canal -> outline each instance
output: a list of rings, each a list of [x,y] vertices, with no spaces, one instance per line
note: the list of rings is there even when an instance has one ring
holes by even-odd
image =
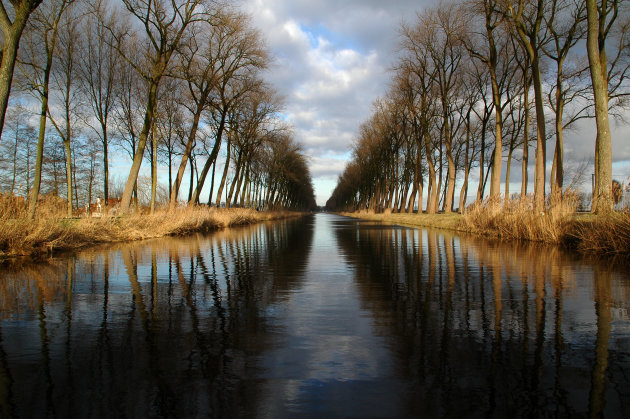
[[[190,236],[100,247],[35,263],[16,261],[3,265],[0,272],[0,417],[426,417],[627,417],[630,407],[630,269],[627,262],[589,258],[555,247],[491,241],[441,231],[406,228],[324,214]]]

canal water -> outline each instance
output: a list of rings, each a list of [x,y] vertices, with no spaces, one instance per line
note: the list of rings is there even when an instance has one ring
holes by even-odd
[[[495,242],[440,231],[411,229],[323,214],[181,238],[170,238],[99,248],[35,263],[12,261],[0,270],[0,417],[263,417],[626,417],[630,411],[630,275],[628,264],[609,259],[588,259],[555,247]]]

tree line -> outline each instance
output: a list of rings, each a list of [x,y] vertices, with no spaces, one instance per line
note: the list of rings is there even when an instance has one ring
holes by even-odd
[[[528,163],[534,158],[533,209],[539,212],[561,203],[566,189],[564,153],[564,133],[580,119],[591,118],[595,120],[593,213],[613,210],[612,148],[609,115],[623,117],[629,92],[627,80],[630,61],[628,34],[630,19],[626,2],[617,0],[465,0],[445,3],[418,13],[414,22],[400,26],[399,58],[393,67],[390,85],[386,94],[375,102],[373,114],[361,126],[352,151],[352,159],[343,172],[327,204],[329,208],[349,210],[370,209],[412,212],[416,206],[421,210],[426,195],[426,213],[454,211],[456,184],[459,179],[459,208],[463,210],[468,202],[469,176],[474,169],[479,179],[475,201],[510,197],[510,177],[515,163],[521,162],[521,198],[528,196]],[[502,169],[505,174],[505,189],[501,191]],[[548,141],[553,145],[553,154],[547,152]]]
[[[39,195],[47,192],[67,199],[67,215],[98,197],[107,204],[113,196],[120,199],[120,212],[127,212],[143,193],[152,212],[161,200],[174,209],[183,199],[190,205],[202,203],[269,209],[308,209],[316,204],[306,157],[294,138],[292,128],[282,119],[283,99],[263,78],[273,59],[260,33],[252,26],[249,16],[225,0],[133,0],[88,2],[81,0],[17,0],[0,4],[0,24],[4,35],[0,73],[0,106],[1,152],[0,187],[6,195],[27,197],[30,218],[35,215]],[[112,151],[127,156],[132,163],[127,176],[112,185]],[[158,184],[158,168],[168,166],[168,189]],[[187,179],[188,191],[180,190]]]

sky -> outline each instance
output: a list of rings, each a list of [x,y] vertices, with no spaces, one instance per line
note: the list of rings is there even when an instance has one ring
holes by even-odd
[[[337,178],[350,158],[350,149],[361,124],[370,117],[374,100],[385,94],[391,75],[389,70],[395,62],[398,42],[398,30],[402,22],[414,22],[417,12],[438,2],[431,0],[241,0],[241,8],[252,16],[252,25],[260,30],[275,60],[266,77],[286,99],[285,118],[293,125],[296,139],[303,147],[309,159],[318,205],[324,205],[335,187]],[[592,161],[593,150],[594,126],[593,121],[585,121],[566,135],[565,154],[569,173],[583,161]],[[613,142],[615,163],[612,176],[622,181],[630,174],[630,130],[625,124],[613,124]],[[511,179],[511,191],[520,190],[520,163],[516,162]],[[547,145],[550,160],[553,153],[553,141]],[[590,179],[590,174],[586,173],[585,179]],[[534,179],[532,167],[530,178]],[[473,186],[476,177],[473,172]]]
[[[415,0],[380,1],[373,0],[242,0],[241,8],[251,14],[253,26],[259,29],[275,57],[275,61],[266,77],[286,99],[285,117],[294,126],[295,138],[303,147],[309,159],[318,205],[324,205],[335,187],[338,175],[342,172],[350,156],[350,148],[361,123],[369,118],[374,100],[386,92],[390,76],[389,69],[395,61],[399,27],[403,19],[413,19],[417,10],[426,2]]]

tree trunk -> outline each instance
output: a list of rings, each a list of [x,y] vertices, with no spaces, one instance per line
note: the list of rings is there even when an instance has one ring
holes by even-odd
[[[599,43],[599,28],[600,22],[597,0],[586,0],[588,29],[587,38],[587,50],[595,103],[595,116],[597,133],[595,154],[597,159],[596,176],[596,193],[592,200],[592,211],[596,213],[605,213],[613,210],[612,186],[612,146],[608,110],[608,96],[607,65],[604,45]]]
[[[429,172],[429,184],[428,199],[426,209],[427,214],[433,214],[437,212],[437,200],[438,192],[436,182],[436,173],[434,165],[430,158],[427,160]]]
[[[44,71],[44,79],[41,101],[40,124],[38,136],[38,141],[36,157],[36,164],[33,185],[30,192],[29,203],[29,219],[33,220],[35,216],[37,200],[38,200],[41,184],[41,180],[44,144],[46,128],[46,124],[48,109],[49,85],[50,71],[52,64],[51,58],[49,57],[47,65]]]
[[[508,153],[506,165],[505,187],[505,197],[504,197],[506,201],[509,200],[510,192],[509,184],[510,180],[510,174],[511,170],[512,158],[513,151],[511,147]]]
[[[103,181],[104,205],[106,212],[109,198],[109,186],[108,188],[109,180],[109,175],[108,152],[108,140],[106,130],[105,128],[103,131],[104,136],[103,139],[103,161],[104,179]]]
[[[562,117],[564,104],[560,94],[556,94],[557,107],[555,120],[556,142],[554,153],[554,157],[551,175],[551,181],[552,203],[556,205],[560,204],[562,200],[563,176],[563,134]],[[560,89],[559,85],[556,89],[559,91]]]
[[[227,145],[227,154],[225,163],[224,170],[217,194],[216,206],[219,208],[221,203],[221,195],[223,191],[225,185],[228,172],[229,168],[230,157],[230,153],[231,145],[230,137],[228,134]],[[226,206],[228,205],[226,201]]]
[[[198,108],[193,117],[192,125],[189,134],[185,149],[180,163],[175,181],[171,188],[171,194],[169,206],[172,210],[177,204],[177,199],[187,163],[191,153],[195,140],[201,114],[201,110]]]
[[[192,156],[191,160],[189,176],[189,181],[188,202],[189,205],[193,204],[192,197],[194,185],[194,166],[193,162],[195,158]]]
[[[138,144],[130,171],[123,193],[120,204],[120,210],[122,214],[129,212],[131,201],[133,191],[137,181],[138,175],[142,162],[148,138],[149,131],[153,123],[155,106],[157,99],[157,90],[160,78],[152,79],[149,88],[147,106],[142,130],[140,134]]]
[[[3,131],[5,116],[11,89],[13,74],[21,36],[30,14],[39,4],[42,0],[22,0],[21,2],[12,0],[15,15],[13,23],[10,22],[10,17],[6,16],[6,11],[4,17],[0,21],[4,37],[3,41],[0,65],[0,139]]]
[[[496,71],[492,67],[491,74],[493,100],[495,107],[495,148],[491,165],[492,170],[491,173],[490,194],[490,198],[497,197],[500,195],[500,187],[502,163],[502,131],[503,123],[502,114],[501,97],[496,75]]]
[[[529,88],[530,86],[529,81],[526,81],[523,94],[524,108],[524,128],[523,140],[522,163],[522,174],[521,195],[521,199],[523,199],[527,196],[528,184],[528,176],[529,140],[530,113],[529,100]]]
[[[152,165],[151,170],[151,176],[152,180],[151,185],[151,196],[150,213],[154,215],[156,207],[157,189],[157,129],[155,121],[152,125],[152,157],[151,161]]]
[[[77,172],[76,156],[76,152],[73,152],[72,157],[73,155],[72,162],[73,186],[74,192],[74,197],[75,203],[74,205],[77,209],[79,206],[79,195],[78,191]],[[71,217],[72,215],[72,205],[71,207]]]
[[[436,197],[435,206],[435,211],[438,212],[439,210],[440,197],[442,196],[443,173],[443,154],[442,149],[443,148],[439,147],[439,157],[438,161],[439,165],[439,172],[437,175]]]
[[[208,206],[211,206],[212,204],[212,198],[213,194],[215,177],[216,163],[216,158],[215,160],[212,164],[211,186],[210,189],[208,201]]]
[[[485,142],[486,136],[487,120],[484,118],[482,121],[481,144],[479,162],[479,181],[476,200],[477,203],[481,203],[485,192],[485,180],[484,176],[485,156],[485,150],[486,146]]]
[[[535,174],[534,201],[534,208],[536,212],[540,212],[544,211],[545,205],[546,166],[546,137],[545,118],[543,98],[543,92],[538,53],[534,52],[532,59],[532,73],[535,97],[536,120],[537,142],[535,164],[536,165]]]
[[[13,196],[14,194],[15,187],[17,175],[17,159],[19,139],[19,123],[18,125],[15,132],[15,137],[13,153],[13,169],[11,187],[10,192],[10,196]],[[29,169],[27,166],[27,171],[29,171]]]
[[[469,147],[470,149],[470,109],[467,114],[466,121],[466,141],[464,161],[464,178],[462,186],[460,191],[459,212],[463,214],[465,211],[466,200],[467,198],[468,180],[470,168]]]
[[[229,192],[226,198],[226,207],[232,206],[232,199],[235,189],[238,184],[239,179],[241,174],[242,156],[242,151],[239,151],[235,169],[234,177],[229,189]]]
[[[244,178],[244,184],[242,190],[240,194],[240,206],[243,207],[246,205],[249,206],[249,199],[251,190],[250,185],[250,181],[249,177],[250,173],[250,166],[249,163],[246,167]],[[247,197],[247,203],[245,200]]]
[[[200,194],[202,189],[205,182],[206,177],[211,165],[215,162],[221,145],[223,132],[224,132],[227,115],[227,111],[223,111],[221,115],[221,119],[217,131],[216,140],[210,155],[206,161],[203,168],[198,180],[197,186],[190,201],[193,203],[198,203]],[[217,198],[220,203],[220,193]]]
[[[169,193],[168,197],[169,201],[169,208],[170,206],[170,202],[172,195],[172,188],[173,184],[172,177],[172,165],[173,161],[172,156],[173,154],[169,146],[167,149],[168,168],[168,183]],[[169,137],[170,139],[170,135],[169,133]]]

